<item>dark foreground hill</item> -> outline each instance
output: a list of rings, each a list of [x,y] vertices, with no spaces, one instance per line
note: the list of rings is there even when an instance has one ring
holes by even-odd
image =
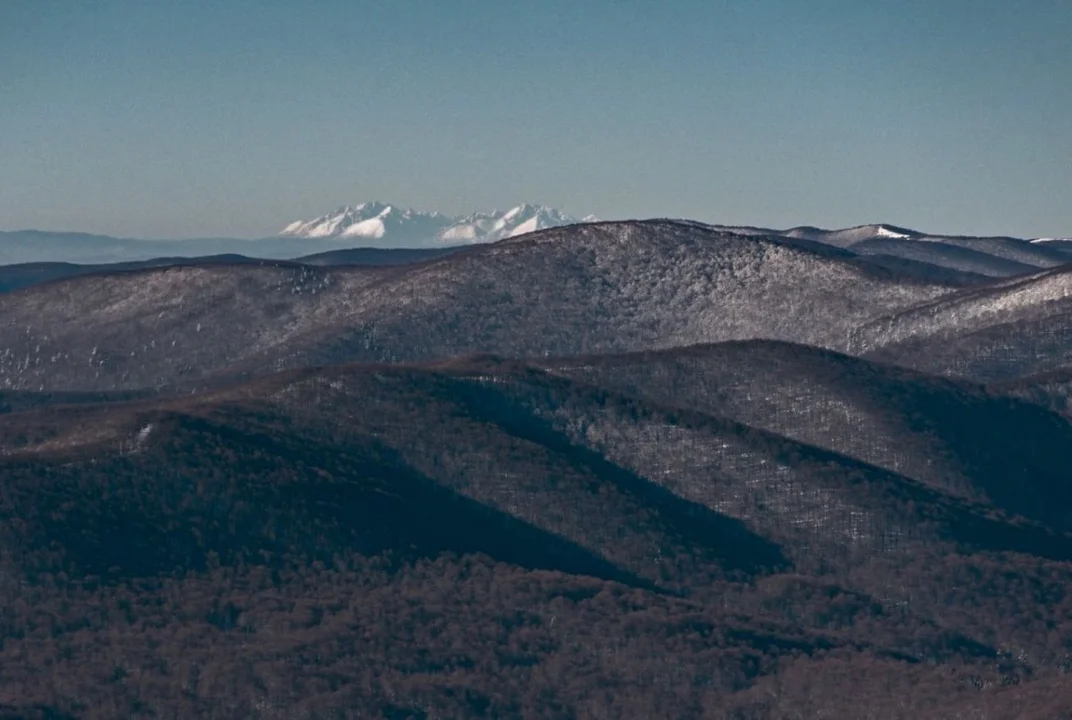
[[[993,391],[1010,396],[1022,398],[1035,403],[1072,420],[1072,369],[1068,369],[1034,376],[1030,376],[1003,383],[996,383],[991,386]]]
[[[903,277],[888,269],[861,263],[834,247],[779,238],[734,236],[691,224],[653,221],[591,224],[552,229],[404,267],[323,268],[289,264],[185,266],[76,278],[0,296],[0,389],[97,391],[198,384],[217,377],[339,362],[427,360],[472,352],[491,352],[513,357],[636,351],[760,336],[844,349],[856,328],[874,319],[951,293],[953,286]]]
[[[14,714],[46,710],[72,717],[791,717],[795,716],[955,717],[960,708],[987,707],[992,717],[1033,717],[1066,706],[1072,642],[1072,538],[991,501],[977,501],[852,458],[725,418],[554,375],[513,362],[480,358],[431,366],[361,366],[295,371],[192,397],[62,405],[52,397],[0,417],[0,666],[5,667],[0,702]],[[1028,492],[1053,492],[1044,482]]]

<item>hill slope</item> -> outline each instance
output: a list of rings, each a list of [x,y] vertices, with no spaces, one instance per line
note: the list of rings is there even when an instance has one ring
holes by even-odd
[[[151,712],[177,715],[362,712],[371,716],[511,716],[522,706],[543,717],[582,716],[598,704],[625,717],[703,717],[736,708],[739,717],[762,717],[805,707],[842,712],[864,705],[883,714],[908,705],[914,717],[943,717],[986,687],[1034,681],[1044,688],[1058,672],[1069,607],[1061,592],[1072,578],[1072,539],[986,504],[974,503],[866,464],[713,416],[661,406],[508,362],[478,359],[435,366],[364,366],[295,371],[192,397],[69,406],[24,402],[37,409],[0,416],[0,634],[0,662],[10,669],[3,700],[15,714],[37,710],[94,718]]]
[[[414,265],[387,269],[281,267],[175,268],[70,280],[0,296],[0,384],[10,389],[111,390],[194,382],[223,373],[260,373],[289,367],[361,360],[406,362],[480,351],[523,357],[632,351],[761,336],[843,349],[858,324],[950,293],[948,285],[913,281],[843,258],[839,251],[797,247],[775,238],[727,235],[692,225],[654,222],[588,224],[548,230]]]
[[[941,490],[996,504],[1072,530],[1072,515],[1064,511],[1072,502],[1072,488],[1067,481],[1066,448],[1072,447],[1072,425],[1026,402],[1014,401],[971,384],[954,382],[811,347],[766,341],[750,341],[627,355],[544,361],[540,364],[556,374],[576,378],[658,403],[727,418],[842,454],[914,479]]]
[[[1072,362],[1072,325],[1068,320],[1072,299],[1072,270],[1062,267],[1043,273],[1003,281],[983,287],[966,289],[933,302],[865,324],[855,334],[850,346],[854,352],[939,374],[956,375],[987,381],[1011,379],[1060,369]]]
[[[1000,279],[1051,262],[1060,245],[1003,238],[935,238],[894,226],[773,231],[661,220],[564,226],[461,249],[386,251],[291,237],[267,241],[313,253],[300,262],[239,257],[150,261],[145,267],[0,269],[20,287],[0,298],[0,717],[406,717],[950,718],[972,710],[1003,718],[1057,718],[1069,705],[1067,675],[1072,669],[1072,426],[1068,422],[1067,269]],[[846,350],[945,372],[1014,379],[986,386],[847,355]],[[496,218],[478,216],[466,236],[503,230]]]
[[[1067,487],[1036,473],[1014,481],[1019,495],[997,492],[992,483],[976,482],[976,495],[963,500],[936,482],[929,487],[892,472],[716,416],[652,403],[508,363],[480,360],[435,368],[363,366],[288,373],[194,399],[143,400],[123,405],[49,407],[0,417],[0,452],[16,459],[55,456],[64,462],[48,476],[81,484],[99,478],[152,475],[156,482],[176,489],[233,453],[282,463],[326,479],[365,476],[384,492],[411,493],[408,483],[434,485],[567,540],[620,568],[618,578],[636,576],[677,591],[698,590],[713,572],[780,568],[789,563],[814,571],[817,561],[834,567],[886,552],[904,552],[919,542],[1004,543],[1044,553],[1072,554],[1072,545],[1033,524],[1008,525],[981,508],[980,502],[1006,513],[1027,511],[1056,527],[1071,528]],[[160,463],[173,462],[186,451],[193,469],[162,473]],[[219,478],[238,477],[244,470],[212,471]],[[654,546],[668,556],[662,566],[649,552]],[[236,507],[220,516],[236,523],[241,514]],[[70,462],[86,451],[96,460]],[[872,425],[866,429],[880,436],[888,428]],[[145,517],[146,528],[166,526]]]
[[[567,677],[613,677],[614,706],[627,716],[701,716],[735,706],[758,718],[771,709],[867,702],[870,707],[896,708],[909,684],[915,717],[938,717],[985,686],[1049,678],[1059,660],[1065,607],[1056,592],[1071,576],[1068,536],[861,463],[708,415],[666,408],[513,364],[481,359],[432,367],[366,366],[292,372],[194,397],[32,410],[0,417],[0,525],[3,658],[17,689],[6,702],[47,705],[87,718],[179,707],[194,715],[223,707],[256,715],[256,707],[325,712],[341,703],[374,713],[507,714],[523,704],[549,716],[583,714],[594,700],[593,683]],[[794,690],[780,685],[817,663],[840,678],[839,663],[882,678],[858,677],[851,689],[815,696],[815,682]],[[255,664],[251,675],[219,655],[239,650]]]

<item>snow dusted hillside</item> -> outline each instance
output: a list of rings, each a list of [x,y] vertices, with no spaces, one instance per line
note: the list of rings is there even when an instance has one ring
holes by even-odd
[[[766,337],[842,349],[853,330],[873,320],[934,301],[957,290],[947,285],[909,281],[861,264],[828,248],[804,249],[777,237],[745,237],[667,221],[587,223],[550,229],[399,268],[306,266],[292,263],[190,265],[84,277],[26,288],[0,297],[0,390],[112,390],[196,383],[212,377],[269,373],[294,367],[352,362],[410,362],[485,352],[511,357],[536,357],[650,350],[706,342]]]
[[[380,247],[432,247],[492,242],[538,230],[596,220],[590,216],[581,221],[553,208],[526,204],[519,205],[506,211],[479,212],[463,217],[454,217],[435,212],[421,212],[381,202],[368,202],[353,206],[347,206],[309,221],[297,221],[284,228],[280,235],[286,237],[347,240],[360,240],[362,244]]]
[[[977,381],[996,382],[1072,368],[1072,266],[1065,266],[1028,276],[1021,276],[958,291],[933,302],[924,303],[908,311],[898,312],[863,325],[854,332],[850,347],[853,353],[935,374],[970,378]]]
[[[715,229],[740,235],[778,236],[811,243],[819,243],[847,250],[859,256],[904,261],[915,264],[921,263],[946,270],[993,278],[999,278],[1030,274],[1072,262],[1072,241],[1062,238],[1025,239],[999,236],[993,237],[953,236],[927,233],[888,224],[872,224],[832,230],[808,226],[800,226],[784,230],[755,227],[710,225]]]

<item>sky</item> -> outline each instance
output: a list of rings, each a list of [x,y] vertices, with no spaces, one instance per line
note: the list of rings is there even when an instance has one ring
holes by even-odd
[[[1072,236],[1072,3],[1067,0],[628,0],[115,0],[0,0],[0,229],[76,230],[130,237],[258,237],[348,203],[379,199],[418,209],[463,213],[532,202],[608,219],[658,216],[782,228],[805,224],[831,228],[883,221],[936,233]]]

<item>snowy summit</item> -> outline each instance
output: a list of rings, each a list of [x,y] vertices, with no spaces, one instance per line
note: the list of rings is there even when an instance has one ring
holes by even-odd
[[[432,247],[493,242],[542,229],[583,222],[592,222],[597,219],[590,215],[580,221],[555,209],[536,205],[522,204],[505,211],[479,212],[460,217],[449,216],[436,212],[421,212],[381,202],[368,202],[353,206],[347,206],[309,221],[295,221],[282,230],[280,236],[291,237],[348,240],[359,240],[366,245],[380,247]]]

